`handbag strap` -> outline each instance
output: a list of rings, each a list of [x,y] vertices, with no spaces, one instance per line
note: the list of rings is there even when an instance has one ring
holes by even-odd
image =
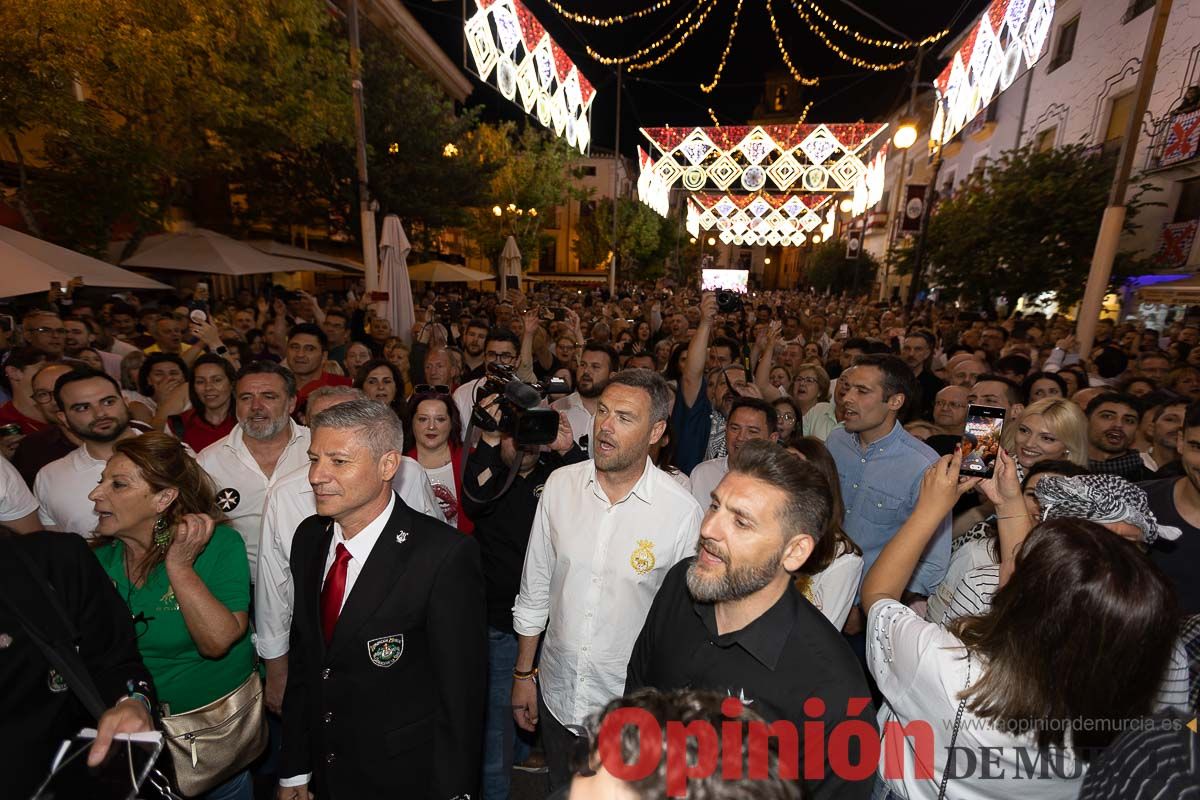
[[[964,712],[967,698],[963,697],[959,702],[948,750],[948,759],[946,767],[943,771],[943,776],[939,786],[937,800],[943,800],[947,787],[949,776],[949,759],[953,759],[954,748]],[[967,678],[964,692],[970,685],[971,652],[967,650]]]
[[[12,589],[0,595],[53,667],[63,678],[90,714],[98,721],[107,708],[74,643],[77,639],[77,633],[54,587],[41,574],[34,562],[22,547],[11,542],[4,542],[4,548],[17,557],[26,569],[16,568],[10,559],[3,560],[8,565],[5,584]],[[33,598],[39,595],[45,599],[60,630],[48,632],[38,626],[15,598]]]

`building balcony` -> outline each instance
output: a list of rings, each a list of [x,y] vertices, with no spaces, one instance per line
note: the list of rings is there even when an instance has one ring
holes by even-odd
[[[1149,142],[1146,171],[1159,171],[1197,165],[1200,158],[1200,108],[1192,110],[1182,110],[1173,112],[1157,124]]]

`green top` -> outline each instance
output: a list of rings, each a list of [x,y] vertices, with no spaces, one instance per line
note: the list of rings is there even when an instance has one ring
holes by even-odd
[[[141,613],[146,621],[135,624],[139,648],[146,666],[153,677],[160,701],[169,705],[170,714],[177,714],[201,707],[229,693],[244,682],[254,668],[254,654],[249,628],[221,659],[207,659],[199,653],[189,633],[163,564],[154,566],[142,588],[131,586],[124,565],[125,545],[119,540],[95,550],[97,557],[136,619]],[[250,574],[244,543],[237,531],[225,525],[218,525],[207,545],[194,563],[194,569],[209,591],[232,612],[247,612],[250,600]]]

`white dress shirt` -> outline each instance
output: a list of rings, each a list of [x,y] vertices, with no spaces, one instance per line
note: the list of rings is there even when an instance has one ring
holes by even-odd
[[[282,477],[268,491],[262,518],[262,531],[258,560],[259,580],[255,585],[255,613],[256,647],[260,657],[268,659],[284,656],[289,652],[289,640],[293,609],[294,589],[290,567],[290,552],[295,533],[301,522],[316,513],[315,497],[308,479],[308,466],[304,465]],[[392,482],[393,488],[411,509],[444,522],[444,517],[419,462],[404,456]]]
[[[393,491],[384,511],[352,538],[348,540],[344,538],[341,525],[335,521],[333,525],[333,535],[328,550],[322,574],[322,589],[325,580],[336,559],[337,546],[342,543],[350,553],[350,560],[347,564],[346,578],[339,613],[344,606],[365,563],[388,521],[394,509],[396,497]],[[278,784],[284,788],[307,785],[311,780],[311,773],[302,775],[281,777]]]
[[[35,497],[29,490],[17,469],[4,457],[0,455],[0,522],[10,522],[19,520],[34,512],[38,511],[39,505]]]
[[[513,612],[514,630],[518,635],[534,636],[545,632],[539,671],[539,685],[547,707],[560,723],[577,725],[623,691],[629,657],[658,588],[673,565],[695,553],[702,513],[692,496],[647,459],[644,473],[627,496],[612,504],[598,483],[594,460],[555,469],[546,482],[535,517],[525,557],[520,591]]]
[[[690,475],[692,495],[700,505],[702,509],[707,509],[711,502],[711,494],[728,472],[728,455],[702,462],[695,467]]]
[[[585,449],[591,457],[592,453],[591,446],[591,436],[594,423],[594,414],[587,409],[583,402],[582,396],[577,391],[551,403],[550,407],[555,410],[564,412],[571,427],[574,440],[582,447],[581,440],[587,436],[588,445]]]
[[[244,430],[240,423],[225,437],[204,448],[196,459],[210,475],[217,491],[217,503],[229,524],[240,533],[245,543],[253,582],[257,584],[257,564],[263,511],[268,490],[283,478],[301,466],[308,466],[309,429],[288,420],[290,435],[288,443],[278,459],[270,479],[265,475],[244,441]]]

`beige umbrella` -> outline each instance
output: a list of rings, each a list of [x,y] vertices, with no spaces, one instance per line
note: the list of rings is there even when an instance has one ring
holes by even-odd
[[[436,260],[408,267],[409,278],[414,281],[433,282],[477,282],[495,280],[495,275],[471,269],[461,265]]]
[[[336,269],[311,261],[269,255],[245,243],[207,229],[194,229],[186,232],[153,235],[146,238],[133,256],[121,263],[125,266],[237,276],[281,272],[313,272],[338,273]]]
[[[74,251],[0,225],[0,296],[6,297],[49,291],[51,282],[58,282],[65,286],[73,277],[81,277],[84,285],[110,288],[157,289],[171,289],[167,285]]]
[[[277,242],[272,240],[253,240],[248,242],[252,247],[270,255],[287,258],[307,260],[341,268],[348,271],[364,272],[364,266],[359,262],[348,259]]]

